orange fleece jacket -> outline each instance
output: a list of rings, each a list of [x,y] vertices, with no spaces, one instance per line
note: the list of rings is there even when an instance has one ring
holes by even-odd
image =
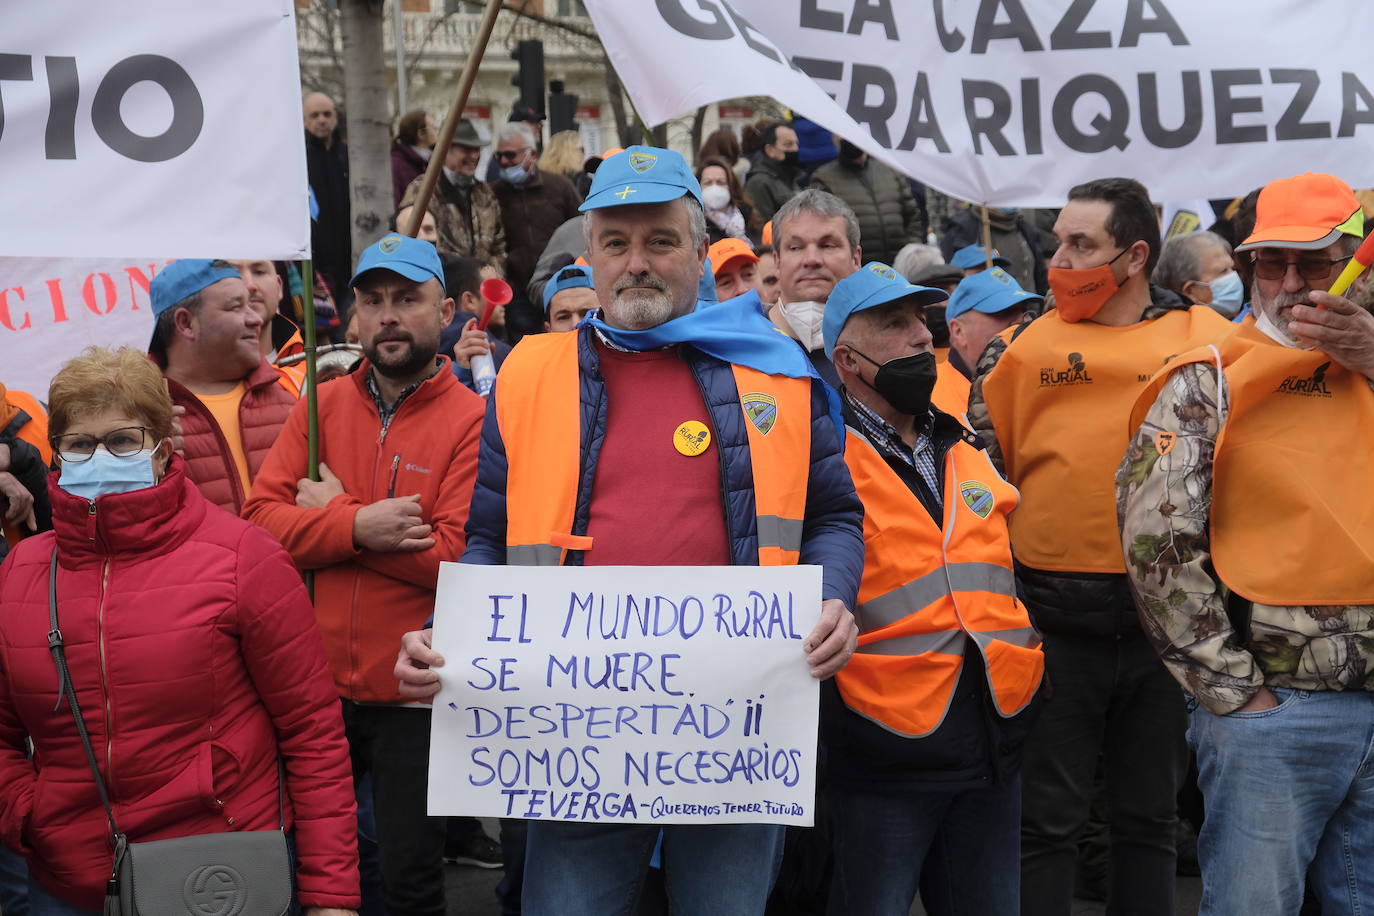
[[[296,506],[296,483],[307,474],[307,402],[296,404],[257,476],[243,517],[267,529],[284,545],[300,569],[315,570],[314,603],[330,667],[341,697],[360,702],[403,703],[393,669],[402,634],[420,627],[433,611],[439,562],[459,560],[465,546],[465,529],[476,472],[479,437],[486,403],[457,381],[446,359],[441,369],[401,403],[384,437],[375,403],[365,389],[367,362],[351,374],[319,386],[320,459],[339,478],[345,491],[321,509]],[[392,495],[399,497],[420,493],[423,521],[433,526],[434,547],[421,552],[391,553],[356,549],[353,540],[353,519],[360,508]]]

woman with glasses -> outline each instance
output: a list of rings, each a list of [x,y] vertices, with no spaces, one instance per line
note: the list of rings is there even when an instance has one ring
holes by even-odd
[[[59,692],[59,676],[49,644],[51,587],[70,680],[118,829],[132,843],[233,831],[271,831],[283,822],[294,841],[297,900],[308,916],[353,911],[359,904],[353,791],[349,759],[336,696],[307,594],[287,554],[267,533],[208,503],[186,476],[184,462],[172,449],[172,406],[159,370],[140,351],[91,349],[65,365],[51,383],[49,435],[59,466],[49,479],[54,531],[20,542],[0,571],[0,842],[24,855],[30,867],[30,904],[33,915],[99,913],[113,865],[111,826],[69,700]],[[33,760],[25,755],[25,736],[33,740]]]

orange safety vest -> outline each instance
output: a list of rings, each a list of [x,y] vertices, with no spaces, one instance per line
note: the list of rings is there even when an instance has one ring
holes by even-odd
[[[1231,324],[1209,307],[1195,307],[1124,327],[1062,320],[1055,309],[1043,314],[1015,336],[983,383],[984,400],[1002,453],[1007,479],[1021,491],[1021,505],[1009,521],[1016,558],[1032,568],[1052,571],[1123,574],[1125,570],[1116,513],[1114,477],[1135,427],[1128,427],[1131,406],[1154,372],[1170,357],[1219,339]]]
[[[971,383],[961,372],[947,360],[937,362],[936,380],[932,393],[932,402],[935,407],[943,412],[963,421],[967,412]]]
[[[53,455],[48,436],[49,430],[47,413],[37,399],[25,392],[7,389],[0,384],[0,428],[7,426],[16,410],[21,410],[30,417],[30,421],[18,429],[18,438],[31,444],[38,450],[45,464],[51,467]],[[22,539],[21,526],[12,526],[4,522],[0,526],[8,543],[13,546]]]
[[[901,735],[920,738],[938,729],[950,704],[960,673],[966,644],[973,643],[983,657],[988,684],[1000,716],[1014,716],[1029,703],[1042,678],[1044,662],[1039,640],[1020,601],[1016,597],[1007,519],[1018,502],[1017,490],[1000,478],[984,452],[961,440],[950,449],[945,460],[944,529],[937,525],[915,495],[862,435],[850,430],[845,457],[864,507],[865,564],[855,614],[860,631],[857,652],[835,678],[841,695],[851,710]]]
[[[508,354],[496,381],[496,416],[507,459],[507,562],[511,565],[562,565],[568,550],[592,550],[592,537],[572,533],[581,467],[581,413],[577,334],[528,335]],[[737,365],[733,369],[748,438],[755,493],[760,565],[792,565],[799,561],[810,464],[811,379],[775,376]]]
[[[1131,429],[1138,429],[1170,374],[1181,365],[1200,362],[1221,366],[1226,385],[1224,417],[1214,451],[1213,488],[1209,520],[1212,564],[1223,583],[1243,597],[1260,603],[1281,606],[1374,605],[1374,489],[1369,478],[1374,428],[1374,391],[1365,377],[1341,366],[1320,350],[1305,351],[1282,346],[1256,329],[1250,318],[1216,344],[1186,354],[1159,371],[1135,404]]]

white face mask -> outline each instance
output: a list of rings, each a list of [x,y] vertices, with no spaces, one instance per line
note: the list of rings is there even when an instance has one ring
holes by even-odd
[[[713,184],[702,189],[703,201],[707,209],[718,210],[725,208],[730,202],[730,193],[728,187]]]
[[[782,304],[782,313],[798,339],[809,352],[823,347],[822,324],[825,307],[825,302],[803,301]]]
[[[1302,344],[1297,338],[1273,322],[1266,313],[1256,310],[1254,313],[1256,321],[1256,329],[1283,346],[1295,349],[1306,350],[1314,349],[1313,347]]]

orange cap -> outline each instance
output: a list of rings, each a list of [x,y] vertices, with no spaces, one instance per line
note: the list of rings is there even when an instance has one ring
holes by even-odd
[[[624,152],[624,148],[615,147],[606,149],[601,155],[600,157],[603,161],[619,153]]]
[[[1353,192],[1345,182],[1329,174],[1307,172],[1296,176],[1272,181],[1261,190],[1257,202],[1255,230],[1235,250],[1245,251],[1263,247],[1274,247],[1315,250],[1324,248],[1336,241],[1342,234],[1364,238],[1364,213]]]
[[[708,256],[711,262],[713,273],[718,273],[726,268],[731,262],[742,258],[752,263],[756,263],[760,260],[754,253],[748,244],[739,239],[731,237],[720,240],[708,247]]]
[[[764,246],[773,246],[773,224],[771,219],[764,224],[761,233],[761,241]]]

